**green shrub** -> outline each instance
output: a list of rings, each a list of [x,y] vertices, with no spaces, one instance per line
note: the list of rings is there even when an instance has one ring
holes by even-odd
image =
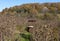
[[[30,41],[31,34],[28,32],[24,32],[26,33],[21,33],[20,36],[22,37],[21,41]]]

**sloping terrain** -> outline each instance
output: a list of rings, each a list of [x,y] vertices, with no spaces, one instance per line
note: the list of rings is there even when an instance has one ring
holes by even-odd
[[[47,3],[41,4],[37,3],[33,3],[31,4],[25,4],[20,6],[16,6],[9,8],[4,9],[1,13],[0,11],[0,41],[60,41],[60,6],[59,8],[60,4],[60,3]],[[27,26],[34,26],[34,27],[29,29],[29,33],[26,29],[27,29]],[[34,21],[32,22],[27,22],[30,20],[35,20],[35,23]]]

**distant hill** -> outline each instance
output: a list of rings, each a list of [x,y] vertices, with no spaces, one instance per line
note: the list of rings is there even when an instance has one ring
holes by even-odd
[[[24,4],[19,6],[9,7],[11,8],[6,8],[2,11],[3,13],[7,12],[11,12],[20,13],[41,13],[43,8],[46,7],[48,8],[50,13],[54,13],[55,12],[60,13],[60,3],[41,3],[43,4],[37,3],[32,3],[30,4]]]

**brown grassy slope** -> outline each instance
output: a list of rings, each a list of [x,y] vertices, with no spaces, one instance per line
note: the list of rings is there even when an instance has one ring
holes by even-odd
[[[2,11],[0,15],[0,34],[2,32],[3,35],[0,36],[3,36],[5,38],[8,37],[10,39],[14,39],[13,38],[16,33],[17,31],[19,35],[20,33],[25,32],[25,28],[29,25],[34,25],[34,28],[29,31],[32,33],[33,37],[34,40],[37,41],[59,41],[60,37],[59,38],[60,34],[59,36],[60,32],[59,34],[60,29],[58,28],[60,28],[59,23],[60,25],[60,20],[59,16],[57,16],[59,12],[58,12],[57,11],[59,11],[60,11],[59,8],[58,8],[60,5],[59,6],[58,4],[59,4],[60,4],[60,3],[59,3],[57,3],[58,7],[57,5],[57,9],[59,10],[56,11],[57,13],[55,13],[55,11],[54,7],[55,9],[56,5],[55,3],[54,5],[42,4],[37,4],[39,3],[35,4],[37,3],[33,4],[26,4],[19,6],[12,7],[8,9],[7,8]],[[30,23],[28,22],[29,16],[31,16],[32,14],[33,18],[29,17],[32,19],[36,19],[36,23]],[[49,12],[43,13],[42,10],[44,7],[48,7],[49,8]],[[1,40],[3,41],[5,39],[2,38]],[[52,10],[52,14],[51,12]],[[7,37],[5,37],[5,36],[6,36]],[[12,38],[11,38],[11,37],[12,37]]]

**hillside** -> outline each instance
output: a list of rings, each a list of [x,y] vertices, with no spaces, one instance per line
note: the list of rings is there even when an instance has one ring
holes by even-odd
[[[33,3],[29,4],[24,4],[19,6],[9,7],[11,8],[6,8],[1,12],[0,13],[0,41],[60,41],[60,3],[46,3],[40,4],[42,3],[38,4],[40,3]],[[28,26],[33,26],[33,28],[28,28]]]

